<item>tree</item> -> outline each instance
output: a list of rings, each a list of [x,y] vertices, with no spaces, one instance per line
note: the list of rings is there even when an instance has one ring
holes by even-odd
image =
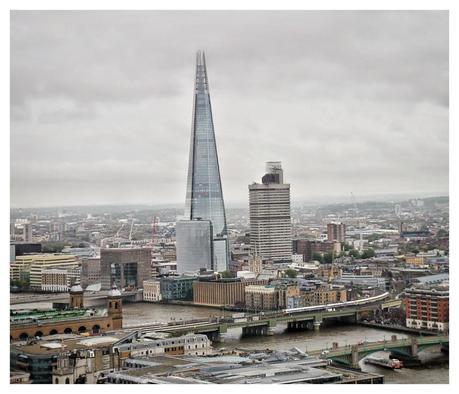
[[[333,254],[332,252],[328,252],[324,254],[323,258],[323,262],[326,264],[332,264],[333,262]]]
[[[223,278],[233,278],[234,276],[234,275],[231,271],[225,270],[227,271],[224,271],[220,273],[222,279]]]
[[[375,256],[375,253],[373,249],[371,248],[364,250],[361,257],[363,259],[367,259]]]
[[[352,257],[356,258],[356,259],[360,258],[360,254],[358,250],[354,249],[352,249],[349,251],[349,255]]]
[[[284,272],[286,277],[291,278],[296,278],[298,273],[297,272],[296,270],[289,268]]]
[[[45,253],[59,253],[65,248],[65,244],[63,243],[55,242],[57,243],[50,243],[42,244],[42,251]]]
[[[322,254],[318,252],[314,252],[312,255],[312,260],[316,260],[320,262],[321,263],[323,263],[323,258]]]

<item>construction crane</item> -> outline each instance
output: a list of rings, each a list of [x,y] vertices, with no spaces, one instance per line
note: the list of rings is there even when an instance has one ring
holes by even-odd
[[[119,236],[120,231],[124,228],[125,223],[122,223],[121,227],[119,229],[115,235],[114,238],[118,238]]]
[[[355,195],[351,191],[351,195],[353,202],[356,214],[358,216],[358,220],[359,238],[360,238],[359,245],[359,252],[362,252],[363,246],[362,228],[361,223],[359,212],[356,201]]]
[[[132,247],[132,235],[134,220],[134,218],[132,218],[130,231],[129,236],[129,240]]]

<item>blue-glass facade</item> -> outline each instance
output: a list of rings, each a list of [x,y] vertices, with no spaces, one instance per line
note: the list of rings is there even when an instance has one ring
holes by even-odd
[[[215,270],[225,270],[228,265],[228,248],[226,219],[218,159],[207,74],[204,52],[197,52],[192,126],[187,185],[185,215],[185,220],[209,220],[212,225],[214,248],[210,267]]]
[[[212,221],[214,235],[227,235],[226,219],[223,198],[218,159],[212,114],[204,52],[198,52],[197,56],[192,128],[187,185],[185,217],[190,220],[199,218]]]

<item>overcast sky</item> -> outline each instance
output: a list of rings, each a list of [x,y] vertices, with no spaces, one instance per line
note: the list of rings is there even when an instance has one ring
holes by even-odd
[[[227,204],[248,202],[248,183],[261,180],[266,160],[282,160],[285,181],[291,183],[292,201],[310,200],[323,195],[350,195],[351,190],[357,197],[386,193],[448,193],[448,12],[285,12],[108,12],[44,12],[12,12],[11,17],[11,203],[12,207],[142,203],[146,204],[184,203],[189,149],[196,50],[205,49],[224,197]]]

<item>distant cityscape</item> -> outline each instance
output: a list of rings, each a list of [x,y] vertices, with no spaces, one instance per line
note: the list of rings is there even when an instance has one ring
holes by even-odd
[[[309,204],[292,201],[289,169],[283,167],[283,157],[253,157],[264,170],[257,181],[246,185],[247,201],[243,208],[228,207],[224,200],[225,180],[221,177],[208,74],[204,50],[196,53],[192,122],[186,190],[183,206],[93,206],[10,209],[10,383],[57,384],[286,384],[295,383],[350,384],[418,383],[426,369],[442,383],[448,382],[449,337],[449,196],[424,196],[373,201],[349,190],[348,202]],[[395,373],[403,368],[403,376]]]

